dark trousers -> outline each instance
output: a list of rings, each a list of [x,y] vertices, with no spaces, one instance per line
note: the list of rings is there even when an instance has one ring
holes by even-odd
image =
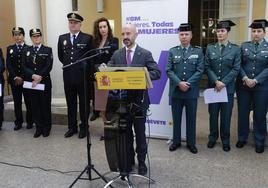
[[[248,139],[249,131],[249,117],[250,111],[253,106],[253,131],[254,135],[255,143],[258,146],[263,146],[265,142],[265,138],[267,133],[266,120],[266,116],[268,104],[268,91],[257,91],[243,90],[239,90],[237,91],[238,111],[238,140],[241,141],[245,141]]]
[[[220,136],[223,144],[225,144],[229,145],[230,143],[230,126],[232,113],[233,105],[233,101],[234,99],[233,94],[228,94],[228,102],[226,103],[217,103],[209,104],[209,110],[210,118],[209,116],[210,128],[209,141],[216,142],[219,136],[219,114],[220,116]]]
[[[67,104],[68,112],[68,129],[71,130],[77,130],[77,95],[79,99],[79,111],[81,123],[80,127],[80,131],[82,129],[85,131],[88,121],[89,111],[88,114],[85,114],[85,100],[84,93],[85,95],[84,88],[84,82],[77,84],[64,84],[65,95]],[[89,110],[89,108],[90,104],[88,102],[87,106]]]
[[[131,128],[134,128],[136,139],[136,148],[137,158],[139,162],[145,162],[145,160],[147,152],[147,147],[145,131],[145,126],[146,118],[141,116],[142,117],[133,117],[128,121],[127,126],[126,135],[127,143],[129,158],[129,162],[134,158],[135,154],[133,143],[134,141],[133,129]]]
[[[197,103],[197,99],[186,99],[172,98],[172,105],[171,103],[173,122],[173,144],[177,144],[181,143],[181,126],[182,112],[184,106],[186,110],[186,134],[187,144],[190,145],[195,145],[196,141],[196,119]]]
[[[17,125],[21,125],[23,122],[22,104],[22,96],[23,94],[26,110],[26,120],[27,124],[31,125],[33,124],[32,117],[31,109],[30,104],[29,97],[23,88],[21,84],[20,86],[11,85],[13,99],[14,101],[15,121],[14,123]]]
[[[27,89],[27,94],[29,95],[30,99],[32,113],[34,122],[36,125],[36,129],[37,131],[41,131],[43,134],[50,133],[52,121],[51,123],[51,88],[47,89],[43,90],[45,91],[31,90]]]

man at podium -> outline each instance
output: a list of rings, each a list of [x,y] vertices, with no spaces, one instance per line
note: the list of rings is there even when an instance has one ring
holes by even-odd
[[[131,165],[135,165],[135,154],[133,144],[133,136],[132,127],[133,125],[136,137],[136,150],[138,162],[138,173],[141,175],[145,175],[147,172],[147,168],[145,162],[146,155],[147,151],[147,146],[145,132],[146,112],[149,107],[149,98],[147,90],[127,90],[127,100],[130,106],[134,106],[137,108],[130,108],[130,118],[127,124],[127,145],[128,161]],[[151,80],[156,80],[160,78],[161,74],[157,64],[154,60],[152,56],[151,52],[137,45],[135,41],[138,35],[135,25],[128,24],[122,27],[122,37],[125,47],[118,50],[114,53],[111,59],[108,64],[108,66],[118,66],[143,67],[147,67]]]

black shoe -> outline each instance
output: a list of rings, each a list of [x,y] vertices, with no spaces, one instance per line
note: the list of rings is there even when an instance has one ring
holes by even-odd
[[[174,151],[181,146],[181,143],[178,144],[172,143],[169,148],[169,151]]]
[[[263,153],[264,151],[264,146],[256,146],[255,148],[255,152],[258,153]]]
[[[42,134],[43,133],[39,130],[36,130],[36,131],[33,137],[36,138],[40,137]]]
[[[43,132],[43,137],[47,137],[51,134],[48,132],[44,133]]]
[[[215,146],[216,142],[212,141],[209,141],[207,145],[207,147],[211,149],[212,148]]]
[[[99,112],[94,111],[90,119],[90,121],[92,121],[96,120],[99,116]]]
[[[86,132],[84,131],[80,131],[78,137],[80,139],[84,138],[85,136],[86,138]]]
[[[14,131],[16,131],[22,128],[22,125],[20,124],[15,124],[14,129]]]
[[[143,175],[143,176],[147,174],[147,168],[145,163],[143,162],[139,162],[138,169],[138,173],[139,175]]]
[[[236,147],[239,148],[243,148],[246,144],[248,142],[244,141],[239,141],[236,143]]]
[[[187,147],[191,153],[196,154],[198,153],[198,151],[195,145],[187,145]]]
[[[27,124],[26,129],[32,129],[33,128],[33,124]]]
[[[76,131],[78,130],[73,130],[69,129],[65,134],[65,136],[64,134],[65,138],[71,137],[78,132]]]
[[[223,144],[223,151],[228,152],[231,150],[230,145],[228,144]]]
[[[105,138],[103,134],[100,138],[100,141],[104,140]]]

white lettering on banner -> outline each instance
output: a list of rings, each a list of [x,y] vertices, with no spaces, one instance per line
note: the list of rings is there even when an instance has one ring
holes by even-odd
[[[179,45],[178,28],[180,24],[188,21],[188,0],[166,0],[162,1],[156,0],[149,0],[137,1],[133,0],[129,1],[125,0],[121,0],[122,14],[122,24],[134,24],[137,28],[138,31],[137,44],[151,51],[156,62],[158,62],[162,51],[168,51],[172,47]],[[168,92],[169,88],[168,83],[166,84],[159,104],[150,104],[150,110],[152,114],[147,121],[150,125],[151,137],[172,138],[172,121],[171,107],[169,104]],[[182,125],[182,138],[186,138],[185,123],[185,113],[183,110]],[[164,78],[165,70],[161,67],[162,75],[162,79]],[[155,93],[155,95],[160,94],[161,93]]]

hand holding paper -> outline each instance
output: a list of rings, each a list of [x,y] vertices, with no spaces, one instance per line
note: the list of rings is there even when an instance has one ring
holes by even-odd
[[[204,92],[204,96],[205,104],[216,103],[224,102],[228,102],[227,91],[225,86],[224,89],[223,87],[220,91],[216,91],[214,88],[206,89]]]
[[[38,83],[33,84],[33,82],[24,81],[23,88],[29,89],[38,90],[44,91],[45,87],[45,84],[36,84]]]

